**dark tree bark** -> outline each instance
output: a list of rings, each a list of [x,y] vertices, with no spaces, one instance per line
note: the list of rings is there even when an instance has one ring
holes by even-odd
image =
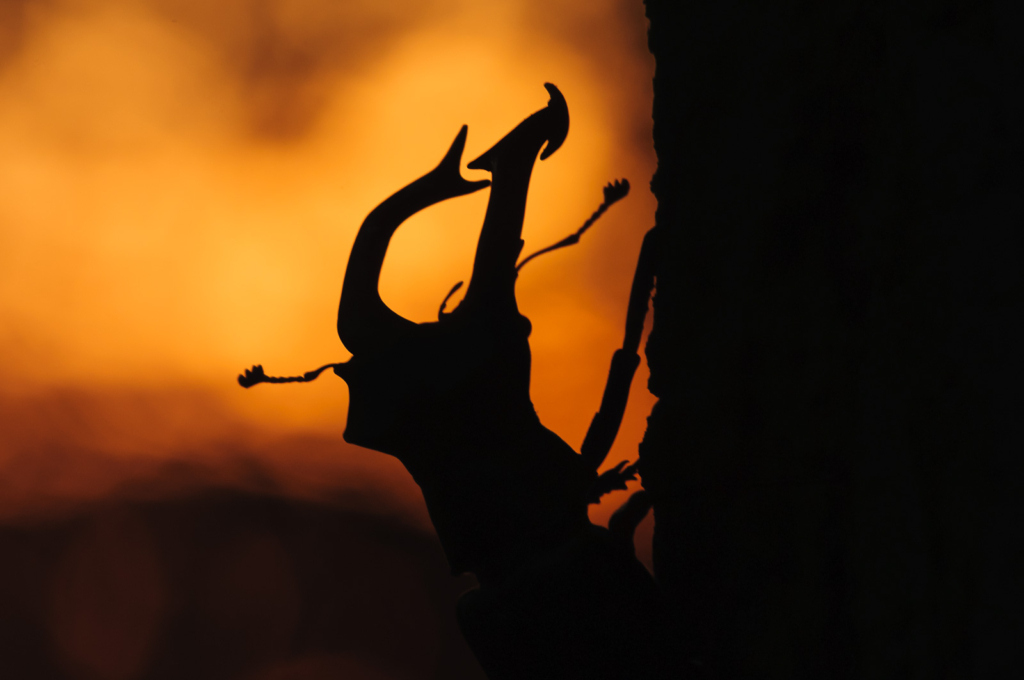
[[[682,640],[697,676],[715,678],[1011,678],[1022,665],[1020,572],[1021,532],[1012,524],[1022,443],[1019,415],[1022,180],[1020,31],[1009,2],[805,3],[686,2],[647,0],[651,48],[657,60],[654,119],[659,169],[654,181],[661,242],[653,332],[647,350],[657,402],[641,452],[641,476],[655,503],[655,572],[683,626]]]

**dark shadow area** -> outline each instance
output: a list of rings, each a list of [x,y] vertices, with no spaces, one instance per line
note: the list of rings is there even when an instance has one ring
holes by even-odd
[[[336,506],[232,490],[207,488],[156,501],[113,500],[85,507],[60,519],[0,527],[0,666],[6,678],[168,679],[239,678],[267,680],[480,678],[484,677],[457,630],[453,604],[458,595],[473,584],[471,578],[452,579],[436,539],[386,516],[362,514]]]

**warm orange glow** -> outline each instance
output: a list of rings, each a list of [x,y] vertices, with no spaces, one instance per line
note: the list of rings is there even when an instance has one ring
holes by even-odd
[[[150,0],[134,3],[83,0],[65,5],[17,5],[0,36],[11,47],[0,49],[0,353],[9,415],[1,417],[0,474],[14,473],[35,441],[81,437],[76,432],[117,421],[91,450],[121,458],[175,456],[186,450],[215,456],[216,443],[266,430],[282,437],[301,432],[338,437],[343,430],[347,395],[344,383],[329,373],[310,385],[237,387],[234,375],[255,362],[275,374],[295,374],[347,356],[334,331],[336,306],[349,249],[362,218],[382,199],[436,165],[462,123],[470,125],[466,160],[483,151],[548,99],[541,83],[554,81],[567,97],[573,122],[565,146],[535,171],[524,231],[527,253],[574,231],[600,202],[603,183],[628,176],[634,190],[576,246],[539,259],[525,268],[518,287],[521,310],[533,320],[533,398],[543,422],[577,448],[598,405],[611,356],[621,337],[629,285],[643,233],[653,224],[655,203],[646,186],[656,166],[649,131],[653,61],[647,53],[641,0],[391,2]],[[468,278],[487,191],[433,208],[401,227],[387,256],[381,295],[398,312],[417,321],[432,319],[451,284]],[[652,402],[642,365],[611,463],[634,458]],[[76,423],[66,412],[24,407],[47,402],[54,390],[111,398],[107,421]],[[262,447],[271,469],[284,476],[303,468],[303,454]],[[183,417],[139,415],[133,394],[149,395],[156,409],[182,410]],[[22,497],[57,493],[43,477],[22,482]],[[599,522],[623,499],[620,493],[594,512]],[[84,474],[79,485],[101,484]]]

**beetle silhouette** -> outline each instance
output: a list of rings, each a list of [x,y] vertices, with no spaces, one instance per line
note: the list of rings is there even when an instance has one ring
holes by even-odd
[[[434,527],[454,574],[474,573],[480,586],[460,599],[459,618],[463,633],[491,677],[623,677],[621,645],[599,641],[611,631],[619,644],[627,622],[633,646],[650,646],[657,635],[648,629],[658,617],[654,583],[632,554],[632,531],[650,508],[645,491],[636,493],[613,517],[608,531],[590,524],[586,506],[636,476],[635,466],[623,464],[597,475],[617,434],[639,357],[637,353],[653,280],[652,257],[655,229],[646,235],[631,294],[623,347],[614,354],[604,397],[579,453],[541,423],[530,400],[530,321],[518,311],[514,289],[519,269],[533,257],[573,243],[611,204],[628,194],[628,181],[607,185],[603,205],[575,234],[517,263],[523,246],[521,232],[531,174],[538,155],[544,161],[560,147],[569,130],[566,100],[555,86],[547,83],[549,105],[530,116],[467,167],[491,172],[491,181],[467,181],[459,172],[468,129],[463,126],[438,166],[384,201],[367,216],[356,236],[345,275],[337,321],[338,336],[353,355],[346,363],[327,365],[298,378],[271,378],[257,365],[239,377],[240,384],[311,380],[329,367],[348,384],[350,396],[345,441],[398,457],[420,486]],[[460,304],[448,313],[442,303],[437,322],[413,323],[388,308],[377,291],[380,272],[391,237],[405,220],[431,205],[489,187],[491,191],[468,287]]]

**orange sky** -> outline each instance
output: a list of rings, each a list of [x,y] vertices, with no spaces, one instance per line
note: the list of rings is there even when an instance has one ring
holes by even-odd
[[[532,395],[542,421],[577,448],[599,402],[612,352],[621,342],[628,288],[643,234],[653,223],[655,202],[647,187],[655,166],[650,119],[653,60],[646,50],[646,24],[641,0],[439,0],[431,1],[321,0],[1,0],[0,5],[0,356],[4,372],[0,398],[0,515],[63,498],[95,496],[147,468],[140,463],[181,458],[207,462],[239,453],[259,458],[289,488],[376,484],[408,497],[408,480],[382,455],[328,446],[344,429],[347,388],[329,372],[312,384],[239,388],[234,378],[243,368],[261,362],[271,374],[292,375],[349,356],[334,333],[336,307],[349,250],[361,220],[378,202],[436,165],[462,123],[470,125],[465,159],[472,159],[548,100],[542,83],[555,82],[568,100],[572,122],[565,146],[535,170],[524,230],[527,254],[574,231],[600,203],[603,184],[627,176],[634,189],[574,247],[539,259],[524,269],[518,285],[519,308],[534,322]],[[468,279],[488,191],[482,191],[418,214],[397,232],[384,267],[380,292],[391,308],[416,321],[432,320],[452,283]],[[620,437],[608,463],[634,457],[652,404],[645,365],[640,368]],[[624,497],[619,493],[593,515],[600,521]],[[321,444],[295,445],[303,436]]]

